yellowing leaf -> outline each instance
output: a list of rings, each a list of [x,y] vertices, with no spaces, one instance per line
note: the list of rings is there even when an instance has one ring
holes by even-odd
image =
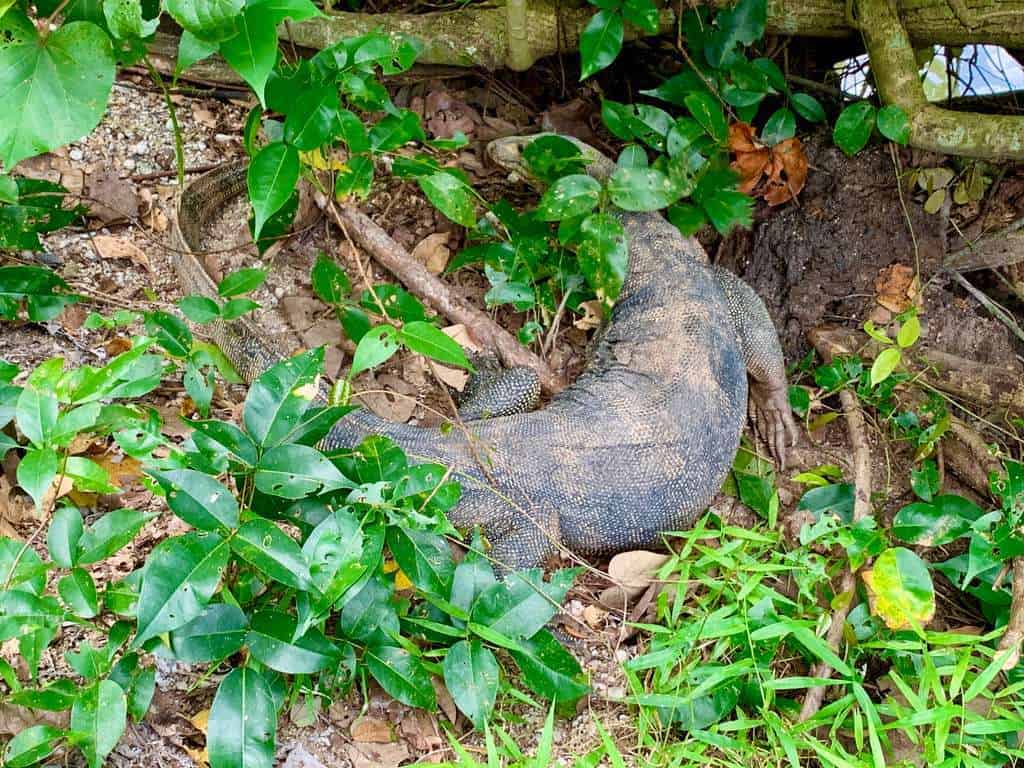
[[[881,352],[875,360],[872,366],[870,374],[871,386],[873,387],[886,380],[893,372],[899,363],[901,356],[899,349],[895,347],[889,347]]]
[[[935,610],[934,586],[926,565],[914,552],[905,548],[889,548],[878,557],[872,569],[861,574],[868,590],[869,603],[873,614],[882,618],[890,629],[897,630],[923,625],[931,619]]]

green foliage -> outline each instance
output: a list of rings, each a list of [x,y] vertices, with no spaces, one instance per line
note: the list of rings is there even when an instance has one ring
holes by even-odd
[[[876,125],[882,136],[902,145],[906,145],[909,140],[909,123],[907,113],[898,106],[890,105],[878,110],[870,102],[862,101],[847,106],[838,117],[833,132],[833,138],[837,146],[848,155],[854,155],[866,146],[871,137],[872,132]]]
[[[104,367],[66,370],[60,358],[45,362],[30,373],[24,386],[0,386],[0,430],[14,424],[18,437],[3,449],[20,453],[18,481],[40,504],[53,505],[51,490],[62,474],[78,490],[112,490],[104,468],[68,451],[75,437],[112,438],[141,462],[155,489],[190,530],[160,541],[137,572],[99,588],[89,568],[129,545],[154,515],[123,508],[110,511],[87,528],[78,509],[63,505],[54,510],[46,537],[48,560],[11,539],[0,539],[0,641],[15,639],[33,679],[26,684],[5,673],[13,702],[70,712],[70,730],[36,725],[17,735],[5,748],[5,764],[29,766],[67,743],[81,750],[89,766],[101,766],[132,718],[142,718],[153,695],[155,672],[140,661],[143,650],[193,663],[221,664],[242,651],[241,661],[220,683],[211,709],[208,748],[212,766],[272,765],[281,685],[331,698],[370,677],[402,703],[435,710],[432,676],[443,675],[456,704],[478,728],[486,728],[511,661],[530,690],[554,701],[571,703],[588,691],[579,665],[544,628],[572,584],[576,570],[558,571],[546,582],[538,569],[496,579],[478,534],[462,562],[455,564],[447,539],[457,534],[445,518],[461,493],[443,466],[411,463],[399,446],[380,436],[328,455],[313,447],[351,407],[316,405],[312,386],[321,372],[323,350],[310,351],[272,367],[249,390],[240,425],[214,420],[190,422],[195,431],[181,447],[162,438],[158,416],[130,402],[160,384],[166,360],[193,355],[189,329],[171,315],[154,313],[147,318],[155,338],[141,337]],[[92,628],[108,643],[98,649],[85,642],[66,656],[82,684],[62,679],[41,687],[35,679],[41,654],[68,620]],[[411,320],[400,327],[379,325],[411,348],[451,364],[456,345],[426,320]],[[349,288],[330,262],[321,262],[313,278],[321,295],[339,300]],[[221,285],[221,296],[231,297],[259,286],[265,274],[254,269],[230,276]],[[0,372],[7,383],[18,371],[5,363]]]

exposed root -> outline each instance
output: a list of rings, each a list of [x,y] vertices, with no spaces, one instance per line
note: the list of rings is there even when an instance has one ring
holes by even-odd
[[[854,393],[848,389],[842,389],[839,394],[846,422],[850,445],[854,458],[854,484],[855,488],[853,518],[855,522],[871,515],[870,495],[872,486],[870,452],[867,440],[865,421]],[[849,597],[833,611],[826,639],[829,647],[838,652],[843,636],[846,619],[850,611],[857,604],[856,585],[856,573],[850,568],[844,572],[838,593]],[[817,684],[806,691],[798,721],[803,722],[813,717],[821,707],[827,686]],[[811,342],[826,361],[842,351],[825,337],[811,333]],[[810,672],[811,677],[827,679],[833,675],[833,668],[826,663],[819,661]]]
[[[462,323],[480,346],[495,352],[505,365],[510,367],[521,366],[530,368],[537,373],[544,391],[549,394],[557,393],[565,387],[565,381],[552,371],[548,365],[536,355],[521,345],[513,335],[501,327],[486,314],[470,305],[447,284],[431,273],[365,214],[351,207],[331,204],[329,210],[336,223],[362,248],[368,252],[380,265],[396,276],[407,288],[421,297],[427,304],[454,323]]]
[[[1012,648],[1013,650],[1003,663],[1003,670],[1007,671],[1015,667],[1021,659],[1021,645],[1024,640],[1024,557],[1017,557],[1013,559],[1012,572],[1012,599],[1006,631],[1000,640],[998,648],[1001,652]]]

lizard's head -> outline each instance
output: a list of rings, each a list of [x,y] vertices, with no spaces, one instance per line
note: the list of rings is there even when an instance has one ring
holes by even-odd
[[[547,132],[529,135],[511,136],[493,140],[487,146],[487,153],[494,163],[508,172],[511,180],[524,181],[532,186],[539,188],[544,185],[531,174],[525,159],[526,148],[533,142],[544,137],[558,136],[571,142],[577,146],[587,163],[587,172],[599,178],[611,171],[607,166],[615,167],[611,161],[591,146],[574,137]]]

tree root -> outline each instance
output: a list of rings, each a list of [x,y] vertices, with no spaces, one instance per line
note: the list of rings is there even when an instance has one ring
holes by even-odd
[[[338,226],[383,267],[389,271],[410,290],[422,298],[428,305],[454,323],[462,323],[480,346],[495,352],[505,365],[528,367],[537,373],[544,391],[551,395],[564,389],[565,383],[543,360],[520,344],[514,336],[494,322],[487,314],[470,305],[446,283],[428,271],[369,217],[352,207],[329,204],[330,212]]]
[[[872,515],[870,500],[872,484],[870,453],[866,434],[865,421],[854,393],[848,389],[842,389],[839,394],[846,422],[850,445],[854,458],[854,486],[855,490],[853,516],[855,522]],[[833,612],[826,638],[829,647],[838,652],[843,637],[846,619],[850,611],[857,604],[856,583],[856,571],[847,568],[842,577],[838,594],[848,596]],[[821,707],[826,689],[826,685],[816,685],[806,691],[798,721],[803,722],[813,717]],[[830,361],[834,355],[842,353],[842,348],[834,344],[825,336],[815,336],[812,331],[811,342],[826,361]],[[828,679],[833,675],[833,668],[820,660],[811,671],[810,677]]]
[[[860,22],[878,92],[885,103],[899,106],[906,111],[910,122],[910,145],[921,149],[948,154],[992,160],[1024,160],[1024,118],[1017,116],[993,115],[965,112],[952,112],[929,103],[924,94],[911,40],[891,0],[857,0]],[[1024,28],[1018,19],[1017,27]]]

